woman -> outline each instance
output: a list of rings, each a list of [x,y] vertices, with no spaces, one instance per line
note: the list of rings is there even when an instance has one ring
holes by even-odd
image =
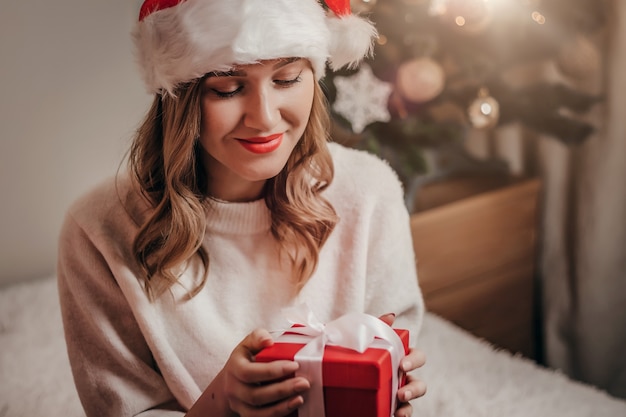
[[[302,376],[290,377],[299,367],[297,361],[254,362],[254,355],[273,342],[269,332],[287,328],[281,310],[304,301],[324,323],[352,311],[369,313],[418,334],[424,307],[417,283],[407,215],[398,179],[388,166],[371,155],[327,143],[328,114],[319,82],[328,60],[334,68],[355,64],[370,51],[374,30],[368,22],[334,7],[342,18],[326,12],[316,0],[146,0],[134,35],[143,78],[156,99],[132,143],[129,172],[94,189],[71,207],[60,237],[58,280],[68,352],[80,398],[88,416],[284,416],[303,405],[311,382]],[[409,401],[424,394],[425,384],[409,375],[405,386],[399,389],[396,417],[412,415]],[[402,371],[410,372],[423,364],[423,354],[413,349],[401,362]],[[348,30],[356,42],[347,45],[340,30]]]

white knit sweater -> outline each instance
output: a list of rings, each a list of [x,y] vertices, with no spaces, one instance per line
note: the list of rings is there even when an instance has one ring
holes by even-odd
[[[283,329],[288,326],[281,314],[281,309],[296,302],[306,302],[320,320],[329,321],[348,312],[364,312],[377,316],[391,312],[398,315],[394,327],[411,329],[413,343],[420,327],[424,308],[417,280],[408,216],[399,179],[388,165],[370,154],[331,144],[336,176],[325,194],[341,219],[321,251],[317,269],[295,300],[291,295],[289,268],[280,265],[277,254],[278,244],[270,234],[270,214],[263,200],[247,203],[215,202],[209,212],[205,243],[210,259],[208,280],[201,292],[189,301],[183,297],[196,278],[192,267],[184,273],[181,283],[155,302],[149,302],[142,289],[131,254],[132,240],[148,209],[130,187],[128,179],[109,180],[76,202],[69,211],[61,233],[58,270],[59,290],[69,356],[78,392],[88,416],[179,416],[190,407],[222,367],[234,347],[254,328]]]

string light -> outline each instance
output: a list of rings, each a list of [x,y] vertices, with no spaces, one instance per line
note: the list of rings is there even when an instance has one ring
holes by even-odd
[[[444,16],[452,10],[452,5],[457,4],[450,0],[430,0],[428,13],[432,16]],[[482,0],[482,2],[485,6],[497,9],[502,9],[508,7],[505,5],[513,0]],[[546,17],[539,11],[536,10],[531,13],[531,17],[534,22],[541,25],[546,24]],[[463,27],[469,24],[468,21],[468,16],[458,15],[454,17],[454,23],[459,27]],[[541,0],[515,0],[520,1],[525,5],[537,7]],[[462,4],[462,0],[456,0]]]
[[[442,15],[446,13],[447,9],[447,1],[445,0],[432,0],[432,1],[429,8],[429,13],[431,16]]]
[[[482,103],[480,106],[480,110],[482,114],[487,116],[491,114],[493,109],[491,105],[488,103]]]
[[[537,23],[543,25],[546,21],[545,16],[543,16],[540,12],[536,11],[533,11],[531,15],[532,19]]]

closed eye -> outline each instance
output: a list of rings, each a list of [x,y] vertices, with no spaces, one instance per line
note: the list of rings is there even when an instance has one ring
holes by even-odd
[[[295,78],[289,79],[275,79],[274,81],[278,86],[283,87],[288,87],[300,82],[302,79],[301,80],[301,75],[302,71]]]
[[[234,90],[228,91],[224,91],[213,88],[211,88],[211,91],[215,93],[218,97],[223,98],[229,98],[234,96],[238,93],[243,89],[243,86],[240,86]]]
[[[208,78],[218,77],[222,77],[230,81],[234,81],[223,85],[221,82],[213,87],[207,86],[209,91],[217,97],[217,98],[224,99],[232,98],[245,90],[245,82],[236,81],[231,78],[232,74],[230,73],[211,73]],[[285,78],[281,75],[271,81],[279,88],[288,88],[302,81],[302,70],[300,70],[296,77],[291,78],[286,74],[287,78]]]

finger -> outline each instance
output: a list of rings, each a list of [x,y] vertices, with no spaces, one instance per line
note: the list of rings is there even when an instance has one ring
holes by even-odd
[[[292,363],[287,361],[277,361],[268,363],[247,363],[247,374],[242,378],[236,373],[242,371],[237,369],[233,375],[233,377],[228,394],[232,410],[236,410],[243,406],[247,409],[260,408],[264,408],[297,396],[310,388],[310,384],[306,379],[301,377],[284,379],[286,373],[293,374],[292,369],[284,368],[282,372],[278,365],[282,362]],[[273,376],[271,372],[257,372],[255,365],[271,370],[274,369],[279,369]],[[241,379],[250,379],[257,380],[260,382],[245,382]],[[280,379],[279,381],[271,382],[266,381]],[[293,363],[297,368],[298,363]],[[234,407],[237,403],[238,407]],[[252,371],[248,368],[253,368]]]
[[[282,417],[290,414],[304,403],[304,399],[302,395],[296,395],[294,396],[264,407],[258,407],[243,403],[236,404],[233,410],[236,414],[242,417]]]
[[[388,313],[379,317],[380,321],[381,320],[390,326],[392,326],[395,320],[395,313]]]
[[[270,334],[267,330],[263,329],[255,329],[245,337],[242,341],[238,346],[238,348],[242,348],[251,354],[251,356],[256,354],[264,348],[271,346],[274,342]]]
[[[262,329],[257,329],[245,337],[233,351],[227,363],[228,371],[225,375],[227,388],[226,393],[230,407],[233,411],[242,410],[246,413],[239,412],[240,415],[260,415],[255,411],[258,407],[263,414],[280,416],[288,414],[295,407],[303,401],[302,396],[295,394],[309,388],[308,381],[302,382],[302,378],[298,379],[290,378],[286,380],[288,376],[293,375],[299,366],[297,362],[286,360],[275,361],[266,363],[254,362],[254,356],[264,348],[272,345],[273,341],[270,334]],[[274,385],[274,390],[262,389],[263,385]],[[280,383],[268,384],[268,381],[282,380]],[[269,407],[269,412],[265,409]]]
[[[302,377],[296,377],[281,381],[264,385],[253,386],[241,397],[243,402],[252,407],[259,407],[264,406],[282,401],[288,398],[291,398],[310,390],[310,384],[308,380]]]
[[[411,375],[407,375],[406,384],[399,389],[397,395],[399,401],[405,403],[411,400],[421,397],[426,394],[427,388],[426,384],[422,380],[418,379]]]
[[[298,362],[287,360],[279,360],[268,362],[251,362],[248,358],[240,356],[236,356],[231,359],[234,363],[233,374],[241,383],[250,385],[253,384],[260,384],[283,379],[293,375],[299,368]]]
[[[412,408],[411,404],[407,403],[401,403],[394,414],[395,417],[411,417],[412,415]]]
[[[426,357],[423,351],[417,349],[411,348],[409,352],[401,361],[400,366],[401,370],[405,372],[409,372],[418,368],[422,367],[426,361]]]
[[[254,356],[264,348],[270,346],[274,343],[269,332],[263,329],[256,329],[246,336],[233,351],[229,360],[232,364],[231,368],[234,376],[244,384],[252,384],[265,382],[274,380],[284,378],[294,373],[299,367],[296,362],[288,360],[282,360],[264,363],[260,363],[254,362]]]

